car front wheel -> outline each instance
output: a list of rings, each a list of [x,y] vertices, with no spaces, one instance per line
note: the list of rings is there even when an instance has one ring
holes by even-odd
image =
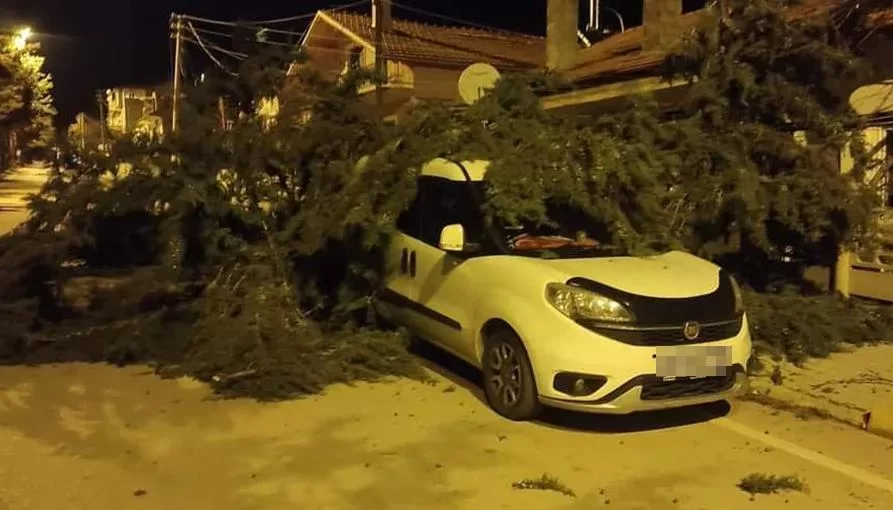
[[[541,413],[542,407],[539,400],[532,368],[527,352],[519,338],[510,330],[500,329],[486,338],[483,359],[483,371],[485,391],[490,406],[500,415],[514,421],[524,421],[534,419]]]

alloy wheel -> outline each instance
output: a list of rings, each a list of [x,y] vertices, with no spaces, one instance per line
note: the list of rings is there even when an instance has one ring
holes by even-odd
[[[494,394],[507,409],[516,405],[522,396],[523,371],[518,354],[513,346],[505,342],[501,342],[491,350],[488,361],[491,373],[487,384],[491,385]]]

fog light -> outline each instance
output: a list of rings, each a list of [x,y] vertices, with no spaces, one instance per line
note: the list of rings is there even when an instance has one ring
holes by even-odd
[[[607,378],[603,376],[572,373],[560,373],[555,376],[553,383],[553,388],[558,391],[576,397],[591,395],[600,389],[607,382]]]

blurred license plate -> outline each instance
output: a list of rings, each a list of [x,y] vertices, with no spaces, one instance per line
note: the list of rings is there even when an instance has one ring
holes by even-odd
[[[658,347],[656,354],[656,376],[666,379],[684,377],[709,377],[726,375],[728,368],[731,364],[731,346],[679,346],[677,347]]]

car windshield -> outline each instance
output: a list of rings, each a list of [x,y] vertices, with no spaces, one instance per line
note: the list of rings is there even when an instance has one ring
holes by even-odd
[[[546,212],[547,221],[536,222],[530,221],[522,221],[515,224],[508,224],[502,221],[496,221],[496,234],[500,236],[500,240],[511,254],[540,258],[582,258],[616,256],[623,255],[618,248],[606,241],[607,235],[587,217],[569,207],[553,203],[547,203]],[[478,187],[482,198],[485,184]]]

